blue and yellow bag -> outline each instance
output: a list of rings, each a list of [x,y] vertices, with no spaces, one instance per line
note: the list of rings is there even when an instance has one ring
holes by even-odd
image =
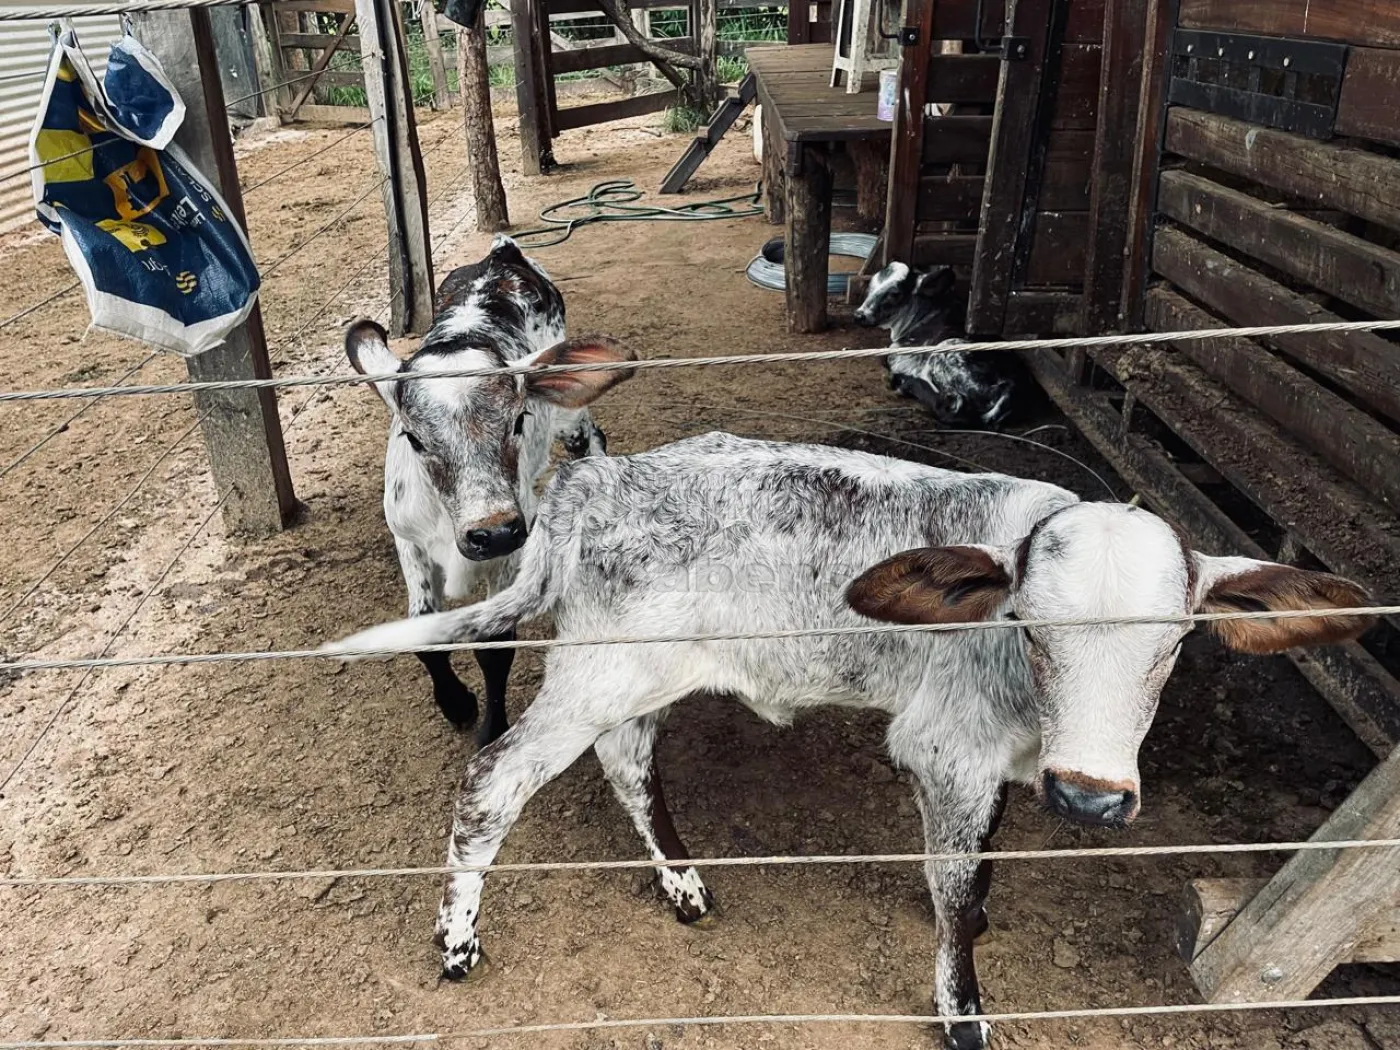
[[[100,83],[70,28],[58,36],[30,144],[33,186],[39,220],[63,239],[65,252],[87,295],[93,326],[190,356],[217,346],[253,309],[260,281],[249,243],[218,193],[171,140],[185,117],[185,105],[153,55],[128,33],[112,46],[104,80]]]

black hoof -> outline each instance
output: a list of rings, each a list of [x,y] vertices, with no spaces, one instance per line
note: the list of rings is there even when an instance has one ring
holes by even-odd
[[[675,907],[676,918],[681,924],[701,929],[707,929],[715,925],[718,921],[718,916],[713,895],[707,887],[703,892],[703,908],[696,908],[688,904]]]
[[[459,682],[455,686],[435,687],[434,698],[443,716],[459,731],[464,731],[476,724],[478,717],[478,701],[474,693]]]
[[[988,1043],[984,1035],[983,1026],[979,1023],[949,1025],[946,1029],[943,1043],[945,1050],[987,1050]]]
[[[485,978],[489,974],[490,966],[490,961],[484,951],[479,953],[477,961],[475,965],[468,967],[460,963],[450,963],[445,961],[441,973],[441,979],[455,983],[474,983]]]

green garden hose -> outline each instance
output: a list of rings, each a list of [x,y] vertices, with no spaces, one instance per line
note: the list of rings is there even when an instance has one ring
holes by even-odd
[[[676,207],[636,204],[644,195],[631,179],[600,181],[586,195],[553,204],[543,209],[539,216],[546,226],[511,235],[522,247],[531,250],[557,245],[568,239],[577,227],[600,222],[657,221],[704,221],[743,218],[762,215],[761,184],[756,184],[753,193],[710,201],[694,201]],[[568,211],[581,212],[569,218],[555,216]],[[741,202],[748,206],[733,207]]]

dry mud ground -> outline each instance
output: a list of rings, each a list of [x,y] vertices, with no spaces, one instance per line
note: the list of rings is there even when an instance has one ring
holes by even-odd
[[[489,883],[483,931],[498,966],[488,982],[441,986],[430,938],[438,880],[414,878],[0,892],[0,1039],[432,1033],[551,1021],[777,1012],[925,1013],[930,1006],[933,930],[920,871],[895,865],[715,870],[709,878],[724,914],[708,933],[676,925],[636,872],[498,876]],[[439,864],[454,786],[472,745],[439,718],[415,662],[346,667],[312,661],[21,676],[0,683],[0,776],[58,715],[0,799],[0,872],[70,875]],[[402,611],[401,583],[379,507],[384,413],[369,391],[289,392],[280,400],[304,522],[266,543],[229,542],[218,519],[198,434],[169,450],[194,419],[185,397],[111,400],[98,404],[0,481],[0,581],[7,610],[92,526],[112,516],[0,624],[0,647],[10,658],[89,654],[131,618],[111,649],[119,654],[307,647]],[[1145,816],[1130,833],[1061,828],[1018,791],[996,844],[1006,848],[1292,839],[1307,836],[1365,773],[1370,757],[1285,662],[1231,656],[1201,638],[1189,643],[1144,750]],[[907,787],[884,760],[879,719],[831,710],[780,732],[724,700],[685,705],[666,729],[660,753],[675,820],[696,855],[919,851],[922,839]],[[1002,864],[993,889],[994,942],[978,952],[989,1010],[1193,1002],[1198,998],[1170,943],[1178,891],[1192,876],[1268,874],[1281,858],[1263,856]],[[782,296],[749,286],[741,269],[773,228],[752,219],[695,225],[631,224],[589,228],[541,254],[568,298],[572,331],[605,330],[649,356],[812,350],[874,341],[847,327],[813,339],[784,334]],[[744,434],[835,442],[944,463],[944,454],[1100,494],[1091,476],[1058,456],[995,439],[932,434],[919,410],[887,393],[873,361],[646,373],[607,397],[598,413],[618,453],[717,427]],[[350,278],[383,243],[382,207],[374,194],[267,280],[264,311],[278,374],[344,369],[338,333],[349,318],[385,308],[383,268]],[[1400,1015],[1358,1010],[1005,1025],[997,1045],[1342,1050],[1400,1049]],[[535,799],[500,856],[505,861],[636,857],[636,841],[590,756]],[[374,179],[368,138],[357,134],[248,196],[253,238],[265,265],[329,222]],[[0,333],[7,389],[110,382],[147,356],[140,345],[84,333],[86,308],[71,295]],[[543,1047],[908,1048],[936,1046],[934,1033],[911,1026],[659,1026],[639,1030],[483,1039],[467,1044]],[[556,147],[567,168],[547,180],[507,175],[516,222],[605,178],[631,177],[650,190],[685,145],[634,122],[566,134]],[[428,158],[440,271],[481,254],[487,238],[469,232],[460,142],[451,115],[424,127]],[[69,282],[56,239],[28,234],[7,240],[0,318]],[[345,130],[300,128],[239,147],[249,186],[330,145]],[[0,468],[81,406],[59,402],[0,407]],[[689,197],[731,196],[758,178],[747,135],[734,134],[701,170]],[[1323,991],[1346,995],[1400,992],[1396,968],[1352,968],[1333,976]],[[517,713],[538,687],[539,657],[519,657],[510,700]],[[1064,428],[1042,431],[1045,442],[1092,460],[1082,442]],[[179,361],[150,363],[140,378],[180,378]],[[500,131],[507,165],[518,157],[509,119]],[[318,319],[315,311],[347,280],[349,289]]]

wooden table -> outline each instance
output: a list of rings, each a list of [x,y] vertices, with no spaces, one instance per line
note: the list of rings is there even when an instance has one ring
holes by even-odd
[[[827,158],[833,144],[845,143],[857,156],[858,171],[876,171],[875,175],[858,174],[858,182],[883,191],[878,174],[888,156],[893,124],[878,119],[876,90],[848,94],[843,87],[830,88],[833,44],[819,44],[749,48],[745,53],[756,80],[764,131],[764,181],[769,222],[786,222],[787,301],[789,329],[798,332],[819,332],[826,327],[828,255],[831,221],[831,171]]]

